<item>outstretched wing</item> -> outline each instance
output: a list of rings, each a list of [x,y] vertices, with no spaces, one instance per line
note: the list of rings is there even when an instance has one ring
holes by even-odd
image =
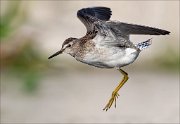
[[[111,23],[109,20],[108,24],[111,28],[113,30],[118,34],[118,33],[124,35],[128,36],[129,35],[133,34],[148,35],[165,35],[171,33],[168,31],[156,28],[145,26],[133,24],[129,24],[120,22],[115,22],[111,21]]]
[[[93,31],[94,27],[94,22],[100,20],[104,21],[108,21],[109,20],[111,16],[111,12],[110,8],[104,7],[93,7],[91,8],[84,8],[80,10],[77,12],[77,16],[86,27],[87,28],[87,32]]]
[[[98,39],[103,39],[98,43],[102,45],[108,44],[110,47],[110,45],[115,46],[123,46],[128,47],[132,45],[132,44],[129,39],[129,35],[134,34],[152,35],[165,35],[171,33],[168,31],[156,28],[154,28],[146,26],[137,25],[133,24],[129,24],[116,21],[105,21],[107,22],[101,21],[97,21],[99,22],[95,22],[95,25],[98,30]],[[106,35],[106,37],[101,37],[104,35]]]

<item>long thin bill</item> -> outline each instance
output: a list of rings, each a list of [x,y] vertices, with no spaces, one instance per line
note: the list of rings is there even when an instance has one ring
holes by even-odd
[[[62,53],[64,51],[61,50],[57,52],[50,56],[48,59],[50,59]]]

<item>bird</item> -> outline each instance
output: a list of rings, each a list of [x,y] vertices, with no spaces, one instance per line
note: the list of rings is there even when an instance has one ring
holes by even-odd
[[[99,6],[95,7],[91,7],[83,8],[77,11],[77,16],[80,20],[85,26],[87,31],[84,37],[78,38],[74,38],[70,37],[63,42],[62,46],[59,51],[50,56],[48,59],[50,59],[60,54],[65,53],[70,55],[76,59],[76,60],[86,64],[100,68],[113,69],[117,70],[123,75],[123,79],[119,83],[112,93],[111,97],[103,109],[106,111],[110,109],[114,102],[116,108],[116,101],[119,95],[119,91],[129,78],[128,73],[123,70],[122,67],[126,66],[134,62],[142,51],[147,48],[152,44],[152,38],[145,41],[135,44],[129,39],[130,35],[167,35],[171,33],[168,31],[157,28],[141,25],[125,23],[123,22],[110,20],[112,13],[111,9],[109,7]]]

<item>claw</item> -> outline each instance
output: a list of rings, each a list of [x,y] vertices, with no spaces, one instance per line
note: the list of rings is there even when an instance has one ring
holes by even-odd
[[[118,93],[118,92],[120,89],[125,83],[128,79],[128,74],[124,71],[121,69],[118,70],[124,75],[124,78],[123,79],[120,83],[112,93],[112,95],[109,101],[103,109],[103,110],[107,110],[106,111],[111,108],[111,107],[113,103],[114,101],[115,103],[115,109],[116,107],[116,98],[117,100],[118,96],[120,96]]]
[[[107,104],[104,108],[103,110],[107,110],[106,111],[111,108],[112,105],[115,100],[115,109],[116,107],[116,99],[118,98],[119,94],[118,93],[114,91],[112,94],[111,98]]]

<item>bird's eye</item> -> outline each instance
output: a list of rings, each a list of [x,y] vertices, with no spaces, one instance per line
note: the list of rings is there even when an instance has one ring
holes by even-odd
[[[71,47],[71,44],[68,44],[67,47]]]

